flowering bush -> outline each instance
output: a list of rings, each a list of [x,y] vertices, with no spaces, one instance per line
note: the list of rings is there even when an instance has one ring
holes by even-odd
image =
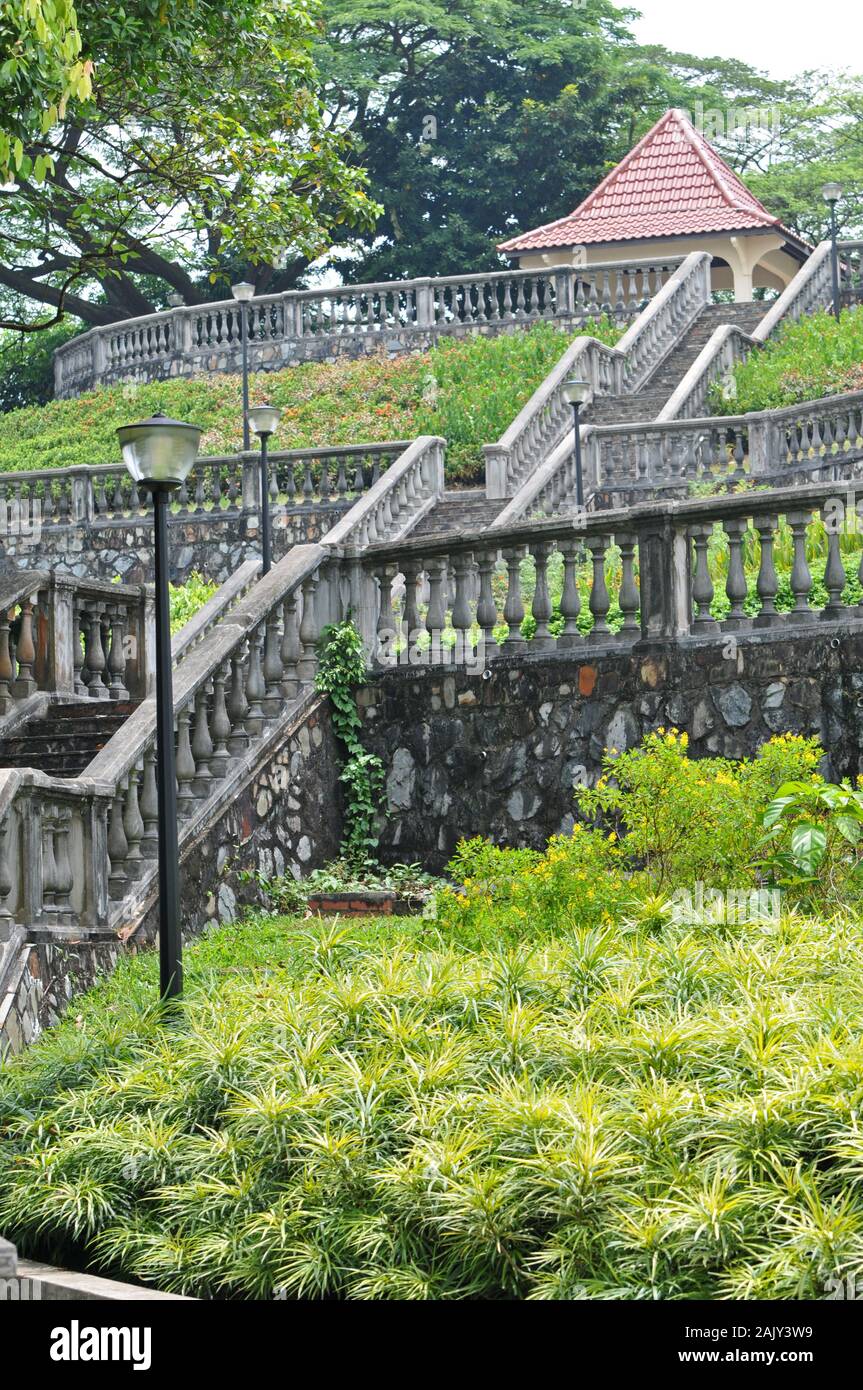
[[[625,850],[631,862],[641,863],[658,889],[701,881],[717,888],[755,882],[764,811],[777,788],[786,781],[812,776],[823,753],[817,741],[792,735],[780,735],[762,746],[756,758],[737,762],[722,758],[690,759],[687,733],[662,729],[646,736],[639,747],[617,755],[616,749],[605,752],[602,775],[594,788],[576,788],[575,795],[580,811],[626,832]]]

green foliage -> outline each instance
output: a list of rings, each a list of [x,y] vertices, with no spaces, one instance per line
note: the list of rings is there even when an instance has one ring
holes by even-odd
[[[572,928],[553,941],[474,952],[442,939],[432,923],[308,924],[257,920],[219,930],[188,951],[188,989],[180,1023],[167,1027],[155,1008],[155,960],[131,960],[44,1041],[0,1071],[0,1226],[25,1255],[99,1268],[128,1279],[206,1298],[500,1299],[806,1299],[823,1297],[826,1279],[860,1273],[863,1208],[858,1110],[863,1064],[857,1021],[863,980],[863,943],[858,922],[790,919],[753,925],[734,940],[709,928],[668,925],[661,931]]]
[[[461,841],[447,871],[458,886],[439,891],[436,898],[438,922],[458,943],[476,946],[552,937],[573,928],[597,927],[612,924],[625,916],[636,900],[638,887],[629,874],[628,858],[614,831],[607,834],[577,826],[572,835],[552,837],[545,852],[499,848],[480,838]]]
[[[168,288],[180,291],[191,304],[210,298],[216,281],[226,293],[230,276],[262,261],[269,267],[267,288],[276,288],[279,263],[303,266],[319,255],[346,226],[370,226],[378,209],[367,196],[350,135],[324,115],[311,48],[318,31],[318,12],[307,0],[194,0],[88,0],[77,12],[82,67],[70,53],[76,100],[67,109],[59,91],[41,122],[34,99],[20,145],[12,146],[12,163],[23,176],[13,201],[4,200],[0,252],[3,285],[17,294],[16,321],[35,325],[25,299],[67,309],[89,323],[106,322],[154,309]],[[43,0],[25,0],[24,16],[49,10]],[[57,25],[72,8],[63,0],[51,5]],[[11,66],[21,75],[15,54],[2,68],[4,96]],[[98,79],[89,84],[94,62]]]
[[[550,323],[538,323],[526,332],[464,339],[443,339],[432,350],[417,419],[417,432],[442,434],[448,441],[447,469],[450,480],[474,484],[484,478],[484,461],[480,445],[497,440],[559,359],[571,339]],[[612,346],[624,331],[615,321],[604,318],[585,331]]]
[[[427,431],[453,439],[447,462],[449,480],[474,481],[484,476],[480,445],[497,439],[567,347],[570,338],[544,323],[523,332],[492,338],[477,337],[442,342],[426,355],[388,359],[382,356],[324,364],[305,364],[278,372],[252,375],[252,399],[269,400],[284,410],[276,443],[282,449],[412,438]],[[203,427],[202,454],[232,453],[242,447],[241,379],[234,375],[216,375],[148,383],[134,388],[109,386],[77,398],[9,412],[0,418],[0,472],[117,462],[116,426],[159,410]],[[596,333],[607,342],[617,330],[615,325],[600,324]]]
[[[356,705],[355,692],[366,676],[364,651],[360,634],[349,620],[325,628],[320,638],[318,668],[315,681],[316,689],[330,695],[334,730],[345,746],[347,754],[340,776],[345,792],[345,835],[341,848],[343,858],[359,869],[372,859],[378,842],[375,825],[380,812],[384,780],[384,767],[379,757],[366,751],[359,736],[362,724]]]
[[[31,405],[42,405],[53,398],[54,385],[53,352],[76,333],[73,323],[66,322],[34,335],[0,334],[0,413]]]
[[[626,832],[625,851],[631,861],[642,865],[659,891],[667,891],[675,884],[690,886],[700,881],[718,889],[755,883],[763,813],[780,783],[812,773],[823,753],[816,740],[790,735],[778,736],[763,745],[755,759],[736,762],[720,758],[690,759],[687,734],[662,729],[646,736],[639,747],[623,752],[611,749],[604,754],[602,776],[594,788],[576,787],[576,801],[583,815],[599,815]]]
[[[838,908],[859,897],[863,886],[863,858],[860,851],[863,838],[863,792],[846,781],[836,785],[813,778],[808,781],[787,781],[780,786],[763,817],[767,855],[765,867],[772,880],[810,908]]]
[[[0,172],[0,183],[33,176],[40,183],[45,175],[44,155],[37,166],[24,145],[35,132],[43,132],[51,127],[71,97],[77,102],[89,98],[92,88],[92,63],[82,56],[77,14],[72,0],[0,0]]]
[[[856,308],[843,311],[839,321],[826,311],[804,316],[796,322],[788,324],[760,350],[752,353],[734,367],[731,390],[713,387],[711,400],[714,411],[720,414],[736,414],[785,406],[863,388],[863,312]]]
[[[243,878],[253,878],[274,910],[282,914],[303,913],[311,896],[327,892],[335,893],[373,891],[390,891],[415,901],[414,906],[420,906],[440,883],[438,878],[423,871],[419,863],[385,866],[368,859],[359,865],[355,859],[339,858],[297,880],[292,877],[266,877],[258,873],[239,876]]]
[[[178,632],[209,600],[216,592],[219,586],[217,582],[207,580],[197,572],[192,572],[183,584],[169,586],[170,618],[172,634]]]

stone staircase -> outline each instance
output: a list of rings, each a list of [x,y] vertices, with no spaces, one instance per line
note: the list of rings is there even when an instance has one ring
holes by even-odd
[[[448,490],[437,504],[411,531],[411,537],[417,538],[435,534],[464,534],[483,529],[492,524],[506,503],[506,499],[492,500],[487,498],[483,488]]]
[[[698,357],[719,324],[730,323],[749,333],[758,325],[765,311],[765,305],[756,302],[747,304],[725,304],[709,305],[702,309],[695,322],[640,390],[628,395],[596,397],[584,413],[584,422],[600,425],[627,424],[655,419],[689,369]]]
[[[56,777],[78,777],[138,707],[138,701],[87,701],[57,705],[49,716],[29,720],[19,731],[0,740],[0,768],[31,768]]]
[[[683,377],[699,355],[719,324],[731,323],[750,333],[757,325],[765,312],[764,304],[755,302],[747,304],[711,304],[703,308],[690,328],[640,389],[629,394],[596,396],[582,414],[584,424],[615,425],[655,420]],[[456,535],[479,531],[493,524],[506,504],[506,500],[489,500],[483,488],[447,490],[434,507],[411,531],[411,537],[418,539],[437,534]]]

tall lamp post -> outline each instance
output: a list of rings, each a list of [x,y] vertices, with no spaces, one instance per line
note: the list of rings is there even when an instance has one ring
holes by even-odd
[[[268,465],[268,440],[277,428],[281,414],[281,409],[267,404],[261,404],[250,409],[248,413],[252,430],[260,439],[260,480],[261,502],[262,558],[262,573],[267,574],[271,568],[272,556]]]
[[[254,297],[255,285],[244,281],[231,286],[232,295],[240,305],[242,365],[243,433],[243,450],[248,451],[250,447],[249,416],[249,381],[248,358],[248,315],[247,304]]]
[[[576,500],[579,508],[584,507],[584,495],[580,431],[580,409],[589,397],[591,388],[589,383],[578,379],[568,379],[563,386],[563,398],[573,407],[574,435],[574,453],[576,484]]]
[[[830,208],[831,228],[831,261],[833,312],[836,319],[840,319],[841,309],[841,299],[837,237],[836,205],[842,195],[842,188],[837,182],[827,182],[822,188],[822,197]]]
[[[179,858],[176,789],[170,617],[169,613],[167,516],[170,493],[184,483],[197,454],[201,430],[191,424],[179,422],[158,413],[146,420],[117,429],[125,465],[137,485],[153,493],[154,513],[156,617],[156,688],[159,900],[160,995],[165,1000],[181,996],[183,987],[179,886]]]

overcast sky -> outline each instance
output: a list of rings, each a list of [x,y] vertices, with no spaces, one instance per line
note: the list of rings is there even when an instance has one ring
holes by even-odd
[[[811,68],[846,68],[863,74],[863,4],[858,0],[819,0],[814,4],[793,0],[780,4],[773,0],[724,0],[718,4],[701,3],[697,0],[630,0],[643,16],[634,26],[637,38],[643,43],[658,42],[668,48],[703,56],[735,57],[780,79]]]

